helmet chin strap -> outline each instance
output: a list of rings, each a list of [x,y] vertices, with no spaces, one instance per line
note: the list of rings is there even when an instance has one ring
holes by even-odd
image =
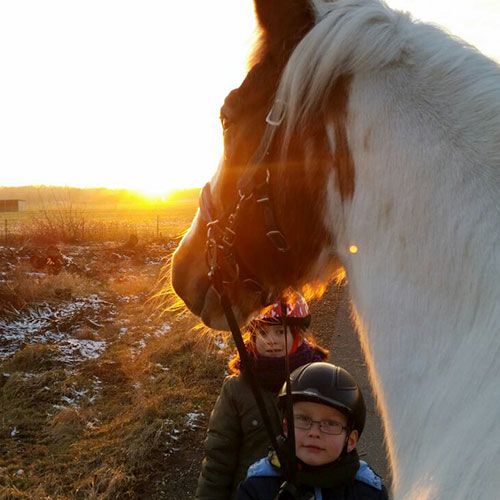
[[[349,426],[347,430],[346,431],[346,437],[344,443],[343,449],[342,449],[341,453],[337,459],[338,460],[339,460],[344,457],[349,453],[347,449],[348,446],[350,433],[354,430]]]
[[[300,336],[298,328],[295,325],[294,327],[290,327],[294,335],[293,336],[293,343],[290,351],[290,355],[294,355],[297,350],[299,346],[300,340]]]

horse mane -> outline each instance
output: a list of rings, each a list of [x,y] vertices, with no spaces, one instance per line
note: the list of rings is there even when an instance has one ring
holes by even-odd
[[[283,73],[276,97],[287,105],[285,137],[289,138],[292,131],[324,108],[338,78],[342,75],[348,75],[378,72],[391,65],[397,65],[412,73],[412,79],[430,101],[446,103],[453,98],[453,106],[442,105],[449,114],[446,126],[455,129],[455,138],[461,149],[475,150],[477,138],[481,136],[481,148],[487,147],[484,157],[500,159],[500,72],[497,65],[465,42],[448,34],[434,26],[417,22],[407,13],[392,10],[380,0],[337,0],[333,2],[321,0],[310,0],[316,16],[316,23],[294,50]],[[470,124],[463,121],[464,116],[474,118],[474,129],[472,137],[468,130]],[[490,144],[483,143],[489,138]]]
[[[477,498],[489,498],[498,486],[498,477],[484,485],[487,470],[490,478],[499,457],[497,416],[500,406],[498,382],[500,270],[498,221],[500,217],[500,67],[470,45],[434,26],[415,21],[409,14],[391,10],[380,0],[310,0],[316,14],[316,23],[292,52],[279,84],[275,99],[286,106],[283,146],[284,166],[290,140],[298,130],[303,144],[323,127],[326,136],[339,80],[348,81],[346,111],[342,113],[348,150],[352,151],[355,174],[353,196],[343,199],[331,188],[325,218],[334,242],[334,247],[346,269],[356,322],[386,426],[390,456],[395,472],[394,488],[397,498],[448,498],[447,491],[454,491],[458,473],[465,496],[478,490]],[[474,438],[481,453],[472,448],[468,434],[470,425],[483,426]],[[353,241],[361,251],[351,258],[347,250]],[[331,178],[338,176],[336,162],[332,159]],[[454,429],[448,433],[445,422],[450,422]],[[413,491],[418,485],[429,493]]]

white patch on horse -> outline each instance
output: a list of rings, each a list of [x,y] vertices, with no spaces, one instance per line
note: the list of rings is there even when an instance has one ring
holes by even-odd
[[[396,13],[377,1],[341,0],[325,5],[318,0],[312,2],[322,17],[291,55],[276,97],[288,103],[287,129],[288,133],[322,102],[340,75],[352,74],[346,128],[355,168],[355,188],[352,200],[342,205],[332,171],[328,179],[326,224],[336,243],[334,248],[346,267],[356,319],[387,429],[390,456],[394,469],[394,498],[399,499],[492,499],[500,490],[500,272],[500,71],[497,65],[462,42],[431,26],[413,22],[407,14]],[[330,149],[334,154],[333,130],[327,127]],[[360,249],[353,255],[347,250],[352,243]]]

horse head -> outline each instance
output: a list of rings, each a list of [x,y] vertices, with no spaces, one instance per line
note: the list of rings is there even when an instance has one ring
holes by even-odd
[[[339,265],[328,251],[331,243],[324,226],[323,211],[326,201],[325,192],[326,174],[316,153],[313,165],[303,166],[303,148],[313,147],[317,128],[313,122],[305,129],[292,131],[285,160],[283,154],[287,106],[275,100],[278,86],[285,66],[293,49],[316,22],[315,13],[308,2],[304,0],[270,2],[258,0],[255,4],[261,35],[253,54],[253,65],[240,87],[228,94],[221,109],[220,115],[224,138],[224,153],[216,173],[202,193],[199,212],[175,253],[172,270],[172,283],[175,290],[192,312],[201,317],[208,326],[221,329],[227,328],[220,307],[218,294],[209,278],[211,253],[217,252],[219,266],[226,272],[225,287],[240,323],[244,323],[252,312],[273,302],[289,286],[299,287],[318,278],[318,271],[331,271]],[[213,241],[210,246],[210,237],[213,233],[219,235],[223,243]]]

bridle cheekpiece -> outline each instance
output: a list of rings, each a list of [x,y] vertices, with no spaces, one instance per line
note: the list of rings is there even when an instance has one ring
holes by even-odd
[[[216,217],[212,196],[210,183],[206,184],[202,190],[199,203],[200,211],[200,216],[206,224],[207,234],[205,254],[207,264],[209,269],[208,276],[216,291],[220,294],[225,287],[233,285],[241,278],[240,267],[235,250],[235,244],[238,228],[238,222],[244,206],[253,199],[260,206],[264,217],[265,233],[267,237],[278,251],[283,253],[288,251],[289,247],[283,234],[278,227],[272,202],[270,185],[271,173],[268,166],[265,166],[265,159],[269,154],[278,127],[282,124],[285,114],[285,104],[281,101],[276,101],[267,116],[266,121],[267,125],[261,142],[242,178],[238,181],[238,200],[234,208],[229,214]],[[242,283],[261,292],[264,288],[254,278],[244,278]]]

